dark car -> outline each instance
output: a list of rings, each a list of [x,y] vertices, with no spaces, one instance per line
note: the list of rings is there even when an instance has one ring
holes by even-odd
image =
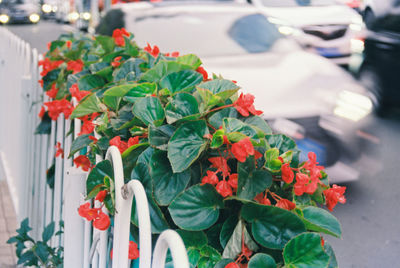
[[[40,18],[40,7],[35,1],[31,0],[2,0],[0,3],[0,24],[15,23],[35,23],[39,22]]]
[[[364,61],[359,72],[360,81],[369,89],[373,96],[373,100],[378,114],[384,115],[393,108],[400,108],[400,11],[399,0],[398,6],[385,15],[376,19],[371,25],[371,30],[368,34],[365,41],[364,57]]]

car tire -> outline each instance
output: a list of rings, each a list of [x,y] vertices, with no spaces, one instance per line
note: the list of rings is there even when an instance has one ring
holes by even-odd
[[[384,116],[387,114],[388,108],[383,97],[383,89],[381,80],[374,68],[369,66],[364,66],[361,70],[358,77],[360,82],[371,94],[370,96],[374,105],[375,113],[379,116]]]

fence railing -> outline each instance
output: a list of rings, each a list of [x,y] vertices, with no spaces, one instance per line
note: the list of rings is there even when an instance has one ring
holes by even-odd
[[[77,208],[84,202],[87,173],[74,167],[72,159],[55,157],[55,146],[58,141],[67,154],[73,140],[81,130],[81,120],[65,120],[62,115],[51,123],[51,135],[34,135],[36,127],[40,122],[38,115],[42,102],[48,100],[38,83],[40,70],[37,63],[41,57],[35,49],[31,49],[30,45],[13,34],[5,28],[0,28],[0,155],[0,176],[6,178],[10,189],[18,219],[29,218],[33,237],[39,240],[43,228],[51,222],[64,222],[64,234],[53,238],[50,242],[53,247],[64,246],[64,267],[95,267],[103,268],[107,267],[120,268],[129,267],[128,255],[131,206],[134,197],[139,217],[139,245],[140,251],[139,268],[164,267],[167,250],[170,248],[174,266],[182,268],[190,267],[185,247],[181,238],[175,231],[167,230],[160,235],[152,258],[152,248],[150,216],[146,194],[140,182],[135,179],[124,185],[122,160],[119,150],[115,147],[109,147],[105,158],[110,160],[113,166],[115,181],[115,204],[117,212],[114,217],[114,226],[111,230],[113,234],[92,228],[91,224],[78,215]],[[47,174],[54,164],[54,178]],[[70,131],[73,123],[74,134],[66,136]],[[113,248],[113,260],[110,259],[110,249]],[[53,183],[46,181],[55,179]],[[97,162],[103,160],[98,157]]]

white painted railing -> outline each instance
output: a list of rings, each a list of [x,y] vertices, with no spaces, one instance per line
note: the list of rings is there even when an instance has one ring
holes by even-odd
[[[115,181],[116,213],[114,219],[113,236],[106,231],[100,231],[92,228],[91,223],[86,221],[78,215],[77,210],[80,204],[84,203],[87,173],[74,167],[71,159],[66,158],[73,139],[77,137],[81,127],[80,120],[65,120],[63,116],[51,122],[51,135],[34,135],[36,127],[40,122],[38,114],[43,101],[48,101],[37,81],[40,79],[38,61],[41,57],[30,45],[13,34],[5,28],[0,28],[0,179],[6,178],[13,198],[13,203],[19,220],[29,217],[32,229],[32,236],[37,239],[41,239],[41,233],[44,227],[54,220],[57,226],[60,220],[64,220],[64,235],[55,237],[50,241],[53,247],[64,246],[64,267],[69,268],[82,267],[87,268],[91,267],[100,268],[112,267],[123,268],[130,266],[128,259],[129,235],[132,202],[135,197],[139,219],[139,247],[140,251],[139,268],[157,267],[164,267],[167,249],[170,248],[175,268],[190,268],[184,243],[176,231],[168,230],[163,232],[157,241],[153,258],[152,257],[151,224],[147,198],[140,181],[134,180],[124,185],[122,160],[119,150],[115,147],[110,147],[105,158],[110,160],[113,166]],[[50,188],[46,180],[46,172],[55,163],[54,187]],[[58,141],[65,150],[65,158],[55,157],[55,146]],[[74,134],[66,137],[71,127],[74,123]],[[113,246],[114,259],[110,261],[110,251]],[[98,157],[97,162],[103,160]]]

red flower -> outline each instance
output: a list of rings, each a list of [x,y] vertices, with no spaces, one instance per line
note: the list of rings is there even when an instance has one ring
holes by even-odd
[[[128,148],[139,143],[139,138],[137,135],[136,137],[132,137],[128,139]]]
[[[233,262],[229,263],[223,268],[240,268],[240,267],[237,263]]]
[[[117,136],[115,137],[109,141],[110,146],[114,146],[118,147],[119,150],[121,154],[128,148],[128,143],[123,141],[121,141],[121,137],[119,136]]]
[[[212,167],[217,168],[217,172],[222,172],[224,178],[229,175],[230,169],[228,165],[227,166],[227,161],[225,158],[221,157],[212,157],[207,160],[212,163]]]
[[[120,29],[115,29],[113,32],[112,36],[114,39],[115,44],[118,46],[125,46],[125,41],[124,36],[130,37],[129,36],[131,35],[124,29],[126,28],[122,28]]]
[[[50,50],[51,46],[51,42],[48,42],[47,45],[47,49]]]
[[[232,189],[236,191],[238,186],[238,174],[236,173],[232,174],[230,174],[229,177],[228,183],[232,188]]]
[[[207,183],[212,185],[216,185],[219,181],[217,176],[216,173],[217,172],[209,171],[208,169],[207,174],[207,176],[203,177],[202,180],[202,185],[206,184]]]
[[[249,137],[246,137],[238,142],[233,144],[231,150],[232,153],[236,159],[240,162],[245,162],[247,157],[247,156],[256,154],[253,146],[251,142]]]
[[[306,174],[301,173],[297,173],[296,176],[296,182],[294,186],[294,191],[295,195],[301,196],[303,193],[307,191],[307,189],[306,184],[309,183],[310,179]]]
[[[154,57],[156,58],[159,54],[160,50],[159,50],[158,46],[154,45],[153,48],[151,47],[149,43],[147,43],[147,46],[143,49]]]
[[[77,73],[82,71],[84,64],[82,60],[80,59],[79,59],[75,61],[71,61],[67,62],[67,70],[69,70],[73,71],[73,74]]]
[[[38,80],[38,82],[43,89],[44,83],[44,82],[41,78],[41,80]]]
[[[316,154],[313,152],[309,152],[308,155],[309,160],[304,164],[303,168],[308,170],[309,171],[311,180],[316,183],[319,183],[319,178],[321,178],[322,177],[321,172],[324,168],[323,166],[318,166],[319,163],[316,160]]]
[[[280,199],[276,204],[275,206],[284,209],[288,210],[292,210],[296,207],[295,203],[292,202],[286,199]]]
[[[322,236],[321,237],[321,246],[324,247],[325,242]]]
[[[71,48],[72,42],[69,40],[66,41],[66,46],[70,49]]]
[[[101,191],[96,195],[95,200],[98,200],[100,202],[104,202],[104,200],[107,195],[108,191],[107,190],[103,190]]]
[[[40,111],[38,115],[40,118],[44,118],[43,117],[45,113],[45,108],[46,107],[42,106]]]
[[[282,179],[284,182],[289,184],[293,182],[294,177],[294,173],[290,167],[289,163],[286,163],[282,165],[281,169]]]
[[[55,82],[52,86],[51,90],[47,91],[46,94],[49,97],[55,99],[57,95],[58,91],[57,87],[56,89],[56,85]]]
[[[131,261],[132,260],[139,258],[139,252],[138,247],[136,243],[132,241],[129,241],[129,248],[128,257]]]
[[[179,57],[179,54],[181,53],[177,52],[174,52],[170,53],[165,53],[164,55],[167,57],[171,56],[172,57]]]
[[[43,67],[42,71],[40,74],[42,77],[47,75],[48,73],[49,72],[59,67],[63,62],[62,60],[58,61],[52,61],[48,58],[44,58],[44,59],[38,62],[38,65]]]
[[[196,71],[201,74],[203,75],[203,80],[205,80],[203,81],[208,80],[208,74],[206,70],[202,67],[201,66],[197,68]]]
[[[89,221],[91,221],[95,219],[98,215],[98,213],[100,209],[98,208],[90,208],[90,203],[88,202],[86,203],[81,205],[78,210],[79,215]]]
[[[76,158],[75,158],[73,162],[77,167],[81,167],[83,171],[89,171],[90,167],[91,167],[91,163],[87,156],[85,155],[81,155]]]
[[[57,142],[55,148],[56,148],[56,152],[55,157],[57,157],[61,155],[62,158],[64,158],[64,152],[62,148],[61,147],[61,143],[59,142]]]
[[[91,134],[93,131],[95,127],[95,126],[92,121],[88,120],[86,121],[84,121],[82,127],[81,126],[81,131],[82,132],[78,133],[78,136],[86,134]]]
[[[97,138],[93,136],[90,136],[88,137],[89,139],[94,141],[94,144],[97,143],[98,139]]]
[[[270,201],[264,193],[261,193],[257,195],[254,199],[256,201],[261,204],[266,205],[271,205],[271,202]]]
[[[216,185],[216,189],[219,194],[224,197],[224,198],[228,196],[232,196],[233,194],[232,189],[228,182],[224,180],[221,181],[217,183],[219,184]]]
[[[75,97],[78,102],[79,102],[87,95],[91,93],[88,91],[80,91],[78,86],[77,84],[73,84],[70,88],[69,90],[71,94],[72,97]]]
[[[59,114],[64,113],[65,117],[66,118],[67,118],[71,115],[73,108],[72,104],[67,100],[65,99],[61,99],[63,100],[52,100],[54,101],[44,103],[45,106],[47,106],[49,115],[52,120],[57,120]]]
[[[323,191],[324,194],[326,199],[326,205],[329,210],[332,211],[333,209],[337,204],[339,202],[343,204],[346,203],[346,199],[344,196],[344,192],[345,194],[346,187],[337,186],[335,183],[331,188]]]
[[[93,220],[93,227],[102,231],[107,230],[110,225],[110,219],[108,215],[101,211],[100,212],[97,217]]]
[[[242,116],[246,116],[246,117],[250,115],[249,113],[253,114],[254,115],[259,115],[263,113],[264,112],[256,110],[253,103],[254,103],[254,96],[250,94],[245,94],[245,96],[242,92],[241,94],[237,100],[233,103],[233,105]]]
[[[121,56],[117,56],[119,57],[114,58],[113,62],[111,62],[112,67],[116,68],[116,67],[120,66],[121,62],[119,61],[123,58]]]

